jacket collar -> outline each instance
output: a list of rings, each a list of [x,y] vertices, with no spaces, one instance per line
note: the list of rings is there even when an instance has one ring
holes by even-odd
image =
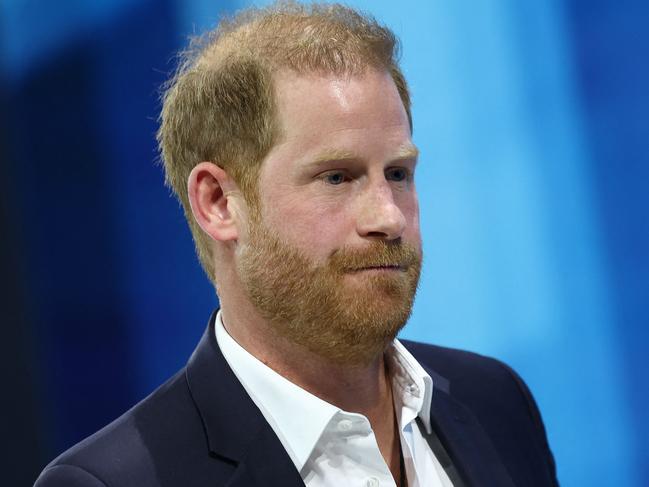
[[[432,376],[434,385],[431,408],[431,423],[441,443],[445,449],[465,485],[475,487],[485,486],[515,487],[493,444],[473,413],[463,404],[451,395],[451,384],[448,380],[424,365],[425,370]]]
[[[210,318],[207,328],[186,367],[186,376],[190,391],[203,423],[207,439],[207,444],[211,456],[237,464],[237,469],[227,485],[232,486],[304,486],[302,479],[276,435],[234,374],[225,360],[217,344],[213,329],[216,311]]]

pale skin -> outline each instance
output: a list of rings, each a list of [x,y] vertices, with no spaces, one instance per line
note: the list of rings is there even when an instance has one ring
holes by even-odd
[[[259,184],[262,218],[266,225],[317,263],[323,263],[335,250],[344,246],[362,247],[373,239],[396,240],[421,248],[418,215],[418,203],[413,178],[418,153],[412,143],[407,116],[394,83],[388,73],[369,69],[361,76],[343,77],[316,74],[298,75],[280,72],[275,79],[279,123],[283,130],[281,138],[262,163]],[[386,374],[382,349],[376,350],[371,361],[352,367],[331,362],[275,333],[248,298],[237,273],[236,263],[239,250],[246,245],[249,209],[236,184],[219,166],[204,161],[194,168],[188,182],[190,203],[196,221],[212,239],[218,290],[224,324],[229,334],[250,353],[295,384],[341,409],[365,415],[371,423],[379,448],[397,483],[400,477],[400,439],[395,424],[395,414],[390,383]],[[374,268],[352,273],[344,278],[350,292],[372,273],[399,271]]]

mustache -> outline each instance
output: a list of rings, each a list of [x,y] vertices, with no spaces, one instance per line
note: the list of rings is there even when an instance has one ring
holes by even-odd
[[[419,249],[412,245],[396,241],[388,242],[379,240],[370,243],[367,247],[357,248],[346,247],[339,249],[331,255],[329,264],[334,269],[341,272],[346,272],[369,268],[388,267],[394,267],[402,270],[406,270],[414,265],[419,265],[421,261],[421,253]]]

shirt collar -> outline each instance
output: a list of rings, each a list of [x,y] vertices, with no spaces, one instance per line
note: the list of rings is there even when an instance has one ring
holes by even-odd
[[[221,314],[219,310],[215,322],[215,331],[217,342],[226,360],[235,374],[282,442],[297,469],[301,470],[334,416],[343,411],[294,384],[257,359],[234,340],[224,328]],[[395,404],[401,404],[400,425],[401,430],[419,415],[429,434],[431,430],[430,419],[430,410],[433,384],[431,378],[402,344],[396,338],[388,348],[386,355],[393,383],[393,393],[396,399]]]
[[[227,332],[223,324],[220,310],[215,321],[215,327],[217,342],[226,360],[248,393],[281,440],[297,469],[301,469],[330,421],[341,410],[289,381],[256,358],[235,341]]]
[[[433,388],[433,381],[429,375],[399,340],[395,339],[386,350],[386,357],[392,380],[393,394],[401,408],[401,415],[399,423],[402,429],[413,420],[419,417],[424,425],[428,434],[432,432],[430,417]]]

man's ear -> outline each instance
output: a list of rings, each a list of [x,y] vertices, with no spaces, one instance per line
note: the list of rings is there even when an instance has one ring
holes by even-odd
[[[188,179],[188,196],[193,216],[200,227],[215,240],[224,242],[237,240],[239,236],[238,217],[236,206],[242,198],[238,198],[241,194],[236,184],[228,174],[219,166],[211,162],[202,162],[193,168]]]

